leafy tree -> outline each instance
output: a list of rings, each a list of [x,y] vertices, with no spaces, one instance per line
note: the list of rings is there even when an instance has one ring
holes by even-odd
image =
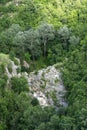
[[[39,105],[39,100],[38,102],[37,98],[33,98],[31,102],[32,105],[34,106]]]
[[[63,82],[67,90],[66,97],[68,104],[67,108],[62,107],[55,111],[55,109],[50,106],[42,108],[39,105],[37,99],[32,99],[27,92],[29,91],[28,86],[27,80],[23,77],[17,78],[19,77],[14,77],[9,81],[11,86],[7,86],[7,77],[5,71],[5,67],[2,63],[3,60],[1,58],[0,65],[0,130],[60,130],[87,130],[87,95],[86,97],[87,87],[87,35],[86,37],[87,31],[87,0],[60,0],[56,1],[56,0],[52,1],[48,0],[23,0],[18,3],[18,7],[15,2],[6,3],[11,0],[1,0],[0,3],[0,52],[10,53],[10,59],[14,58],[15,54],[22,59],[21,61],[25,60],[31,64],[35,64],[37,68],[45,67],[46,62],[50,65],[58,62],[62,62],[61,71],[62,71],[62,75]],[[49,22],[47,23],[43,23],[38,26],[38,25],[42,20]],[[43,51],[44,56],[48,55],[47,59],[41,55]],[[56,29],[58,31],[54,37],[54,34]],[[11,27],[12,22],[17,24],[13,24]],[[36,29],[32,29],[33,26]],[[53,23],[49,25],[48,23]],[[22,26],[23,32],[21,29]]]
[[[71,33],[71,30],[66,26],[63,27],[58,30],[58,34],[64,48],[67,49],[68,49],[68,43],[69,45],[68,41],[70,37]]]
[[[62,115],[61,120],[59,124],[60,127],[58,128],[61,130],[65,130],[63,129],[67,130],[71,130],[75,128],[74,122],[74,118],[69,117],[65,117],[63,116]]]
[[[59,125],[60,121],[59,116],[55,115],[54,114],[51,118],[50,123],[50,127],[52,130],[56,130],[59,129]]]
[[[80,40],[79,37],[71,36],[69,40],[70,43],[73,44],[77,45],[78,44]]]
[[[24,91],[29,91],[27,79],[24,77],[19,77],[21,78],[16,77],[12,77],[11,82],[11,86],[12,84],[11,88],[12,88],[14,92],[19,94]]]
[[[40,56],[41,52],[39,39],[39,35],[37,31],[33,29],[28,30],[30,31],[25,31],[24,34],[26,41],[25,42],[27,50],[28,48],[30,52],[33,59],[34,61],[36,56],[37,57]]]
[[[70,50],[74,50],[78,45],[80,42],[80,38],[75,36],[71,36],[69,40],[70,45],[69,48]]]
[[[4,4],[5,3],[13,0],[1,0],[0,3]]]
[[[55,39],[54,38],[54,29],[53,25],[45,23],[41,23],[43,24],[39,25],[37,29],[39,33],[41,42],[43,46],[42,47],[44,51],[43,50],[44,56],[46,56],[46,50],[47,46],[46,48],[48,41]]]
[[[28,53],[25,53],[24,58],[25,56],[25,62],[26,60],[29,64],[30,61],[30,57],[32,56]]]
[[[0,31],[4,31],[5,29],[8,29],[11,26],[11,21],[7,14],[4,14],[4,16],[1,18],[1,20],[0,20]],[[2,13],[3,14],[3,13]]]
[[[39,35],[37,31],[33,29],[30,29],[30,30],[22,32],[18,32],[18,33],[14,38],[14,43],[17,47],[18,45],[19,51],[21,47],[24,54],[25,51],[29,51],[31,55],[31,56],[33,59],[34,61],[36,56],[36,59],[39,55],[40,57],[41,52],[39,39]]]
[[[1,50],[2,52],[7,53],[8,52],[12,49],[13,45],[13,39],[16,34],[21,30],[21,27],[17,24],[13,24],[10,28],[5,31],[2,32],[0,36],[0,42]],[[4,48],[3,50],[4,47],[7,48],[7,52],[6,51],[4,52]]]
[[[46,126],[45,123],[41,123],[38,127],[39,128],[34,129],[37,130],[46,130]]]
[[[48,57],[47,57],[50,63],[51,64],[58,63],[56,62],[61,62],[61,61],[63,58],[63,52],[64,52],[61,44],[57,44],[55,45],[52,47],[50,47],[52,48],[48,50]]]
[[[25,39],[26,41],[24,34],[24,32],[23,31],[19,31],[15,36],[13,39],[13,44],[16,48],[16,49],[20,51],[16,52],[19,56],[23,55],[23,54],[25,51]]]

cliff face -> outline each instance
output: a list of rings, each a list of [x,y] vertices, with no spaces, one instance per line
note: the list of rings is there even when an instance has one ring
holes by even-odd
[[[18,66],[13,63],[15,62],[11,61],[11,64],[12,70],[10,73],[9,70],[6,66],[6,72],[8,76],[9,80],[12,77],[16,76],[18,77],[25,76],[28,82],[31,96],[37,98],[39,102],[42,107],[46,106],[50,106],[50,105],[58,107],[62,106],[66,107],[67,105],[67,104],[64,98],[66,92],[65,88],[61,79],[61,74],[59,70],[57,69],[56,69],[55,65],[47,67],[46,69],[40,69],[42,70],[31,72],[29,75],[27,72],[21,73],[17,73],[17,69],[20,68],[20,63]]]

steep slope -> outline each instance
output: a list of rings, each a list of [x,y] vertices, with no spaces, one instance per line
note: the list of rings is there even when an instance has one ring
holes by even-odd
[[[56,65],[50,66],[45,69],[40,70],[35,72],[32,72],[28,74],[27,72],[18,73],[17,70],[19,67],[20,69],[20,63],[18,59],[17,58],[19,65],[15,65],[14,61],[11,61],[10,59],[10,70],[9,67],[6,65],[5,67],[6,73],[8,77],[8,84],[10,84],[10,82],[9,82],[12,77],[18,77],[18,78],[22,76],[23,76],[27,79],[29,86],[30,92],[29,92],[32,97],[37,98],[41,106],[45,107],[46,106],[54,106],[58,107],[62,106],[66,107],[67,105],[67,104],[64,98],[65,96],[66,91],[64,86],[63,85],[61,78],[61,74],[59,70],[56,69]]]

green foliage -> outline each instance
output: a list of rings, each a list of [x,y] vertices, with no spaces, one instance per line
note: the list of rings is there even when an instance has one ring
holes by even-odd
[[[13,60],[15,65],[19,65],[19,63],[18,58],[17,60],[14,56]]]
[[[69,130],[74,129],[76,128],[74,124],[74,119],[70,117],[68,117],[62,116],[61,119],[59,126],[60,124],[60,130],[64,130],[65,129]]]
[[[42,123],[38,126],[39,127],[34,130],[45,130],[46,128],[46,127],[45,123]]]
[[[53,25],[45,23],[42,23],[39,27],[38,25],[38,30],[40,37],[40,38],[42,45],[44,57],[46,54],[46,48],[48,47],[46,47],[49,40],[55,39],[54,38],[54,29]]]
[[[4,4],[5,3],[13,0],[1,0],[0,3]]]
[[[54,64],[58,62],[62,62],[63,60],[64,52],[63,48],[61,44],[56,44],[56,45],[52,47],[52,48],[48,50],[48,57],[47,57],[50,63],[50,64]]]
[[[65,27],[60,28],[58,31],[59,36],[63,46],[63,48],[68,49],[68,45],[69,47],[68,43],[69,45],[68,40],[70,39],[71,31],[68,27],[64,26]]]
[[[13,43],[13,39],[15,36],[19,31],[20,30],[21,30],[20,26],[16,24],[13,24],[10,28],[5,31],[2,32],[0,36],[0,51],[5,53],[9,53],[10,49],[13,48],[14,44]],[[6,49],[5,51],[3,48],[4,46]]]
[[[9,56],[10,59],[13,60],[15,56],[15,53],[12,51],[10,51]]]
[[[24,91],[27,91],[25,92],[29,91],[29,89],[27,81],[25,77],[19,77],[21,78],[16,77],[12,77],[11,82],[12,87],[10,88],[12,88],[14,92],[19,94]]]
[[[5,65],[10,63],[10,61],[9,56],[2,53],[0,53],[0,64],[4,64]]]
[[[8,77],[7,76],[5,72],[5,65],[4,64],[0,64],[0,96],[4,96],[4,91],[6,87]]]
[[[59,105],[58,102],[58,101],[55,91],[51,91],[53,92],[50,92],[50,96],[52,97],[54,104],[55,105]]]
[[[9,0],[1,0],[0,3],[0,64],[0,130],[61,130],[87,130],[87,101],[86,97],[87,87],[87,36],[87,0],[60,0],[56,1],[56,0],[52,1],[48,0],[23,0],[19,1]],[[62,78],[67,91],[66,97],[68,104],[66,111],[62,108],[54,110],[51,106],[43,108],[39,106],[37,99],[32,99],[27,92],[28,92],[29,88],[27,81],[24,77],[13,77],[10,82],[7,88],[7,77],[5,72],[5,68],[7,65],[11,73],[10,59],[14,61],[17,66],[18,62],[15,58],[16,55],[21,60],[21,64],[24,60],[29,63],[30,67],[30,71],[37,70],[35,71],[37,74],[38,69],[44,68],[48,65],[51,65],[57,63],[56,67],[62,71]],[[50,94],[53,98],[56,105],[57,102],[54,93]],[[7,55],[4,54],[11,54]]]
[[[34,61],[35,59],[35,58],[39,57],[41,53],[40,44],[39,39],[39,35],[37,31],[33,29],[30,29],[30,30],[22,32],[17,33],[17,35],[15,36],[13,41],[14,45],[18,46],[19,51],[20,49],[19,53],[21,50],[21,54],[22,52],[26,54],[25,55],[24,58],[25,56],[26,60],[28,60],[29,63],[29,61],[28,57],[29,59],[28,55],[29,57],[28,52],[29,51],[31,55],[31,57]],[[27,53],[24,52],[27,50]]]
[[[10,65],[9,63],[7,67],[9,72],[12,73],[12,64],[10,62]]]
[[[37,98],[33,98],[31,102],[32,105],[35,106],[39,105],[39,100],[38,102]]]
[[[5,14],[0,20],[0,31],[2,31],[11,26],[11,22],[9,17],[7,17],[9,16]],[[3,16],[3,13],[2,14]]]
[[[31,55],[29,53],[25,53],[24,58],[25,56],[25,62],[26,60],[29,64],[30,63],[30,59]]]

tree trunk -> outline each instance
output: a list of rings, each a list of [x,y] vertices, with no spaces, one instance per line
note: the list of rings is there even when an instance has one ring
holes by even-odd
[[[46,39],[44,42],[44,58],[46,55]]]

